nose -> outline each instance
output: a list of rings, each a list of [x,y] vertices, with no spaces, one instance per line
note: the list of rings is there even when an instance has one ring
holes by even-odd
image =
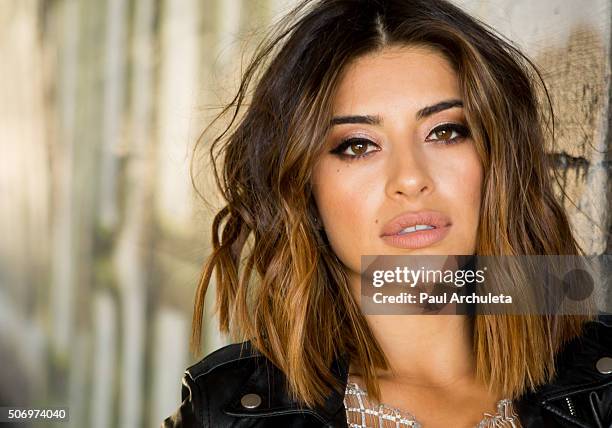
[[[426,158],[418,148],[411,144],[403,145],[401,152],[389,156],[388,160],[389,164],[386,170],[387,177],[386,186],[386,193],[392,199],[410,199],[417,200],[434,191],[434,181],[430,174],[430,167]]]

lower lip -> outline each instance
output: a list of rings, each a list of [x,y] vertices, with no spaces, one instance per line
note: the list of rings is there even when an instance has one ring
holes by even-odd
[[[393,235],[383,236],[382,239],[388,244],[394,247],[409,249],[416,249],[426,247],[440,241],[448,234],[451,225],[433,229],[432,229],[413,232],[401,235]]]

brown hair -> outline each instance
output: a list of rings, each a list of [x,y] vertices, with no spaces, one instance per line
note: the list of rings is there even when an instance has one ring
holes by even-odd
[[[279,31],[262,43],[242,78],[238,93],[217,118],[231,116],[227,128],[213,140],[210,150],[216,181],[226,204],[215,216],[212,227],[213,251],[204,266],[196,295],[191,345],[196,352],[200,346],[204,300],[213,272],[216,276],[216,301],[221,331],[239,340],[247,340],[286,374],[290,392],[307,405],[320,404],[331,386],[339,386],[328,369],[333,359],[347,353],[364,378],[368,390],[375,399],[381,398],[374,369],[388,369],[387,361],[351,294],[343,267],[329,245],[324,232],[313,221],[316,211],[310,184],[311,169],[329,129],[332,100],[344,67],[357,57],[391,45],[425,45],[443,53],[458,75],[467,121],[485,171],[476,254],[484,255],[580,254],[565,212],[554,196],[544,140],[553,116],[546,88],[535,66],[519,51],[486,26],[447,1],[415,0],[331,0],[302,2],[275,27]],[[580,333],[585,316],[506,315],[476,315],[472,324],[477,377],[504,395],[514,397],[550,380],[555,373],[554,358],[564,343]]]

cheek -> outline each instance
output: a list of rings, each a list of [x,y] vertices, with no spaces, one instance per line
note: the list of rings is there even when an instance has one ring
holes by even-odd
[[[314,194],[317,205],[328,239],[333,250],[346,264],[351,265],[355,263],[354,258],[359,256],[361,249],[374,230],[375,215],[377,207],[382,202],[376,200],[377,196],[382,194],[379,184],[373,180],[364,168],[357,168],[350,165],[339,166],[334,165],[327,167],[323,166],[316,170],[315,177]]]
[[[444,168],[440,168],[440,172],[438,177],[437,190],[448,203],[451,214],[457,225],[461,225],[462,232],[471,234],[478,227],[481,198],[481,191],[483,179],[483,169],[479,158],[473,146],[467,144],[461,151],[456,153],[454,157],[446,159]]]
[[[461,181],[465,184],[463,191],[463,196],[473,215],[478,216],[480,207],[483,178],[483,169],[480,160],[474,152],[473,155],[469,157],[466,163],[467,167],[461,177]]]

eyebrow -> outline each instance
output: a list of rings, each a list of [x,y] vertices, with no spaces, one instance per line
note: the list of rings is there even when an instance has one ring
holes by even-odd
[[[446,100],[424,108],[420,110],[416,113],[416,118],[419,120],[445,110],[456,107],[463,107],[463,102],[458,99],[454,99],[450,100]]]
[[[382,124],[382,118],[377,115],[348,115],[344,116],[339,116],[332,118],[331,125],[350,124],[357,124],[378,125]],[[456,107],[463,107],[463,102],[458,99],[453,99],[447,100],[423,108],[418,111],[415,116],[418,121],[439,112]]]

